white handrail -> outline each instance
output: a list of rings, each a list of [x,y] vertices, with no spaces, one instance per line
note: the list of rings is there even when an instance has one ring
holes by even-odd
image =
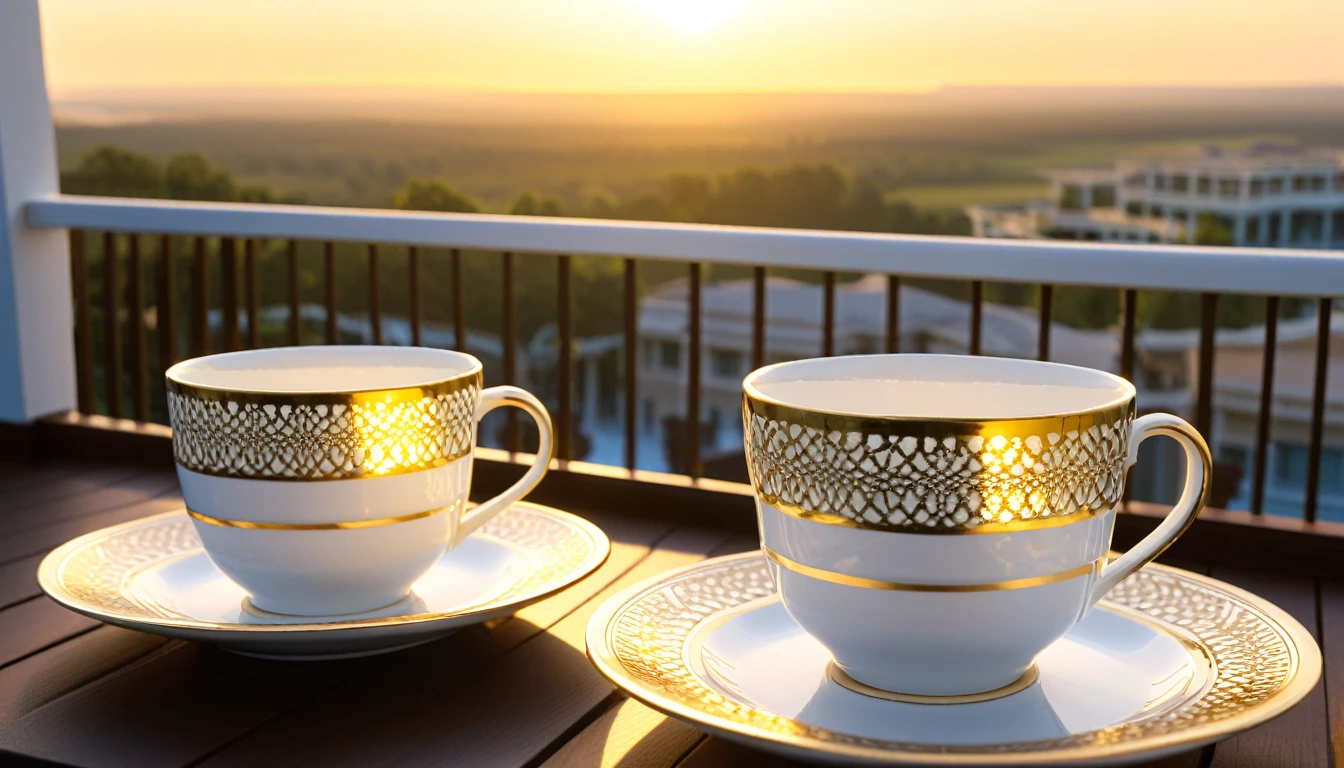
[[[891,273],[906,276],[1284,296],[1336,296],[1344,294],[1344,252],[1055,241],[1024,241],[645,222],[417,212],[261,204],[190,202],[60,195],[27,202],[25,214],[30,227],[73,228],[134,232],[349,241],[507,251],[650,258],[824,270]]]

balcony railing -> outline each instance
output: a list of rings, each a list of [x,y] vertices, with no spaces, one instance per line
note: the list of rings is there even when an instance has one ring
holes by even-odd
[[[902,279],[938,278],[969,283],[968,353],[981,354],[987,281],[1028,284],[1038,292],[1040,313],[1035,357],[1051,359],[1052,308],[1056,286],[1086,286],[1119,292],[1117,372],[1131,379],[1135,375],[1137,301],[1143,289],[1195,293],[1201,310],[1191,419],[1205,435],[1214,431],[1214,380],[1219,295],[1246,294],[1264,297],[1266,324],[1249,498],[1250,512],[1264,509],[1281,301],[1290,298],[1313,303],[1316,325],[1302,518],[1314,522],[1320,507],[1333,296],[1344,293],[1344,254],[1335,252],[971,239],[627,222],[55,196],[29,201],[23,211],[29,227],[70,229],[79,410],[94,414],[99,393],[108,416],[149,420],[151,382],[178,358],[210,351],[209,326],[211,275],[218,268],[223,351],[261,345],[257,247],[260,242],[283,241],[289,319],[285,343],[300,342],[299,242],[321,243],[326,344],[338,340],[336,278],[353,242],[367,263],[369,341],[384,343],[379,255],[386,246],[406,247],[410,343],[422,339],[421,250],[442,248],[451,261],[454,347],[468,346],[461,264],[464,250],[493,253],[501,265],[502,382],[517,383],[515,253],[551,254],[555,258],[558,459],[572,459],[575,430],[572,256],[620,258],[624,277],[622,349],[624,465],[636,469],[638,378],[637,278],[641,259],[682,261],[686,269],[686,298],[684,415],[702,413],[705,265],[731,264],[751,267],[751,361],[755,367],[766,361],[767,276],[771,268],[820,272],[819,355],[836,354],[837,274],[879,273],[887,276],[883,326],[871,329],[885,351],[900,352]],[[88,257],[95,244],[101,244],[101,284],[127,288],[101,291],[103,318],[128,318],[125,339],[121,322],[103,322],[102,361],[95,361]],[[702,476],[701,419],[685,417],[677,467],[693,480]],[[188,307],[180,313],[178,262],[190,264]],[[155,296],[145,295],[148,254],[154,254]],[[158,351],[150,355],[146,317],[154,317]],[[508,425],[505,448],[518,451],[518,430]],[[123,392],[123,361],[129,366],[130,392]],[[103,367],[102,393],[95,392],[97,364]]]

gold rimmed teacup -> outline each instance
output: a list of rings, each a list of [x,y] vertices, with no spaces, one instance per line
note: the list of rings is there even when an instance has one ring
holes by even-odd
[[[1034,361],[939,355],[872,355],[797,361],[765,367],[744,380],[744,425],[748,465],[756,494],[763,551],[785,606],[798,623],[831,651],[838,668],[860,685],[908,696],[960,696],[1002,689],[1022,678],[1036,654],[1078,622],[1112,586],[1160,553],[1194,521],[1206,498],[1212,461],[1200,435],[1182,419],[1161,413],[1136,418],[1135,391],[1130,382],[1105,372]],[[1102,565],[1110,544],[1115,512],[1139,442],[1155,433],[1174,437],[1183,446],[1189,470],[1184,496],[1158,530],[1112,564]]]
[[[210,356],[182,362],[167,371],[168,401],[178,473],[190,517],[212,561],[250,594],[252,605],[275,614],[322,615],[360,613],[394,603],[450,548],[529,491],[544,475],[551,453],[551,424],[545,408],[535,397],[517,387],[482,388],[482,367],[473,356],[450,351],[409,347],[328,346],[270,349]],[[541,441],[537,461],[514,487],[468,511],[466,507],[477,421],[488,411],[504,405],[520,407],[537,419]]]

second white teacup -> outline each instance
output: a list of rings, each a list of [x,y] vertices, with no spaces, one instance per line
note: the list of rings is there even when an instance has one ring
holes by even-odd
[[[547,410],[533,395],[515,387],[482,388],[482,366],[476,358],[459,352],[412,347],[326,346],[271,349],[206,356],[177,364],[167,371],[168,398],[178,476],[188,511],[208,555],[221,571],[249,592],[251,605],[264,611],[300,615],[333,615],[370,611],[399,601],[444,553],[533,488],[544,475],[551,454],[552,430]],[[470,510],[466,509],[477,423],[485,413],[504,404],[523,408],[539,423],[540,445],[536,462],[513,487]]]
[[[863,692],[934,697],[1005,694],[1029,682],[1034,657],[1081,620],[1108,591],[1171,544],[1193,521],[1207,497],[1212,460],[1201,436],[1182,419],[1162,413],[1135,418],[1135,388],[1109,373],[1056,364],[994,358],[927,355],[875,355],[796,361],[762,368],[745,379],[744,414],[747,456],[756,495],[762,545],[784,606],[801,626],[833,653],[835,680]],[[1126,475],[1141,441],[1157,433],[1173,437],[1184,447],[1188,468],[1185,492],[1164,522],[1130,551],[1107,565],[1106,558]]]

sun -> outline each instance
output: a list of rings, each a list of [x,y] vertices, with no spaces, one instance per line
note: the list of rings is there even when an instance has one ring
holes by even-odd
[[[687,33],[703,33],[713,28],[740,11],[749,4],[752,0],[639,0],[639,4],[655,17],[676,30]]]

